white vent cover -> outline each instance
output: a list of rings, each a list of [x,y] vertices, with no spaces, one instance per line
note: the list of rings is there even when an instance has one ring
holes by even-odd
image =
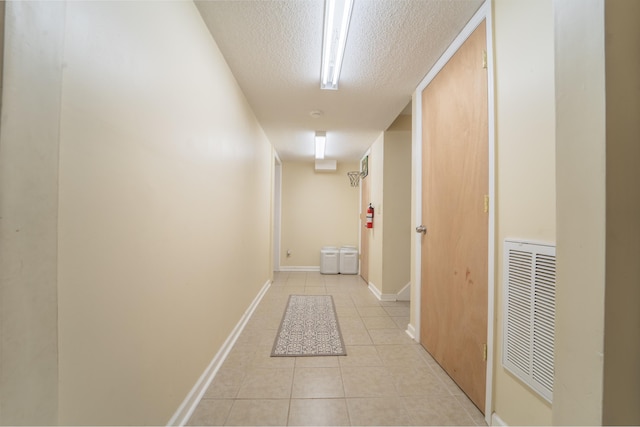
[[[519,241],[505,240],[504,247],[504,283],[503,366],[527,384],[551,403],[553,394],[556,269],[555,246],[537,244]]]

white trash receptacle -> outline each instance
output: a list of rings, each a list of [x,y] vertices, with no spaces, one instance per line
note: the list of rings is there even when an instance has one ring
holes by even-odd
[[[340,263],[339,265],[341,274],[358,274],[358,251],[355,246],[344,246],[340,248]]]
[[[340,271],[340,250],[336,247],[326,246],[321,249],[320,254],[320,274],[338,274]]]

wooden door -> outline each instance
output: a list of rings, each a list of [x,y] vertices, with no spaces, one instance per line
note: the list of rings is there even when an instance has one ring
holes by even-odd
[[[474,32],[422,93],[423,121],[422,141],[423,223],[427,230],[422,239],[421,341],[427,350],[478,407],[484,412],[485,399],[486,367],[488,230],[488,215],[486,207],[488,190],[488,120],[487,77],[483,62],[483,53],[487,47],[484,22]]]
[[[360,225],[361,229],[360,256],[360,274],[367,284],[369,283],[368,278],[369,274],[369,234],[371,230],[366,228],[366,211],[370,201],[370,196],[369,181],[366,176],[360,181],[361,189],[361,202]]]

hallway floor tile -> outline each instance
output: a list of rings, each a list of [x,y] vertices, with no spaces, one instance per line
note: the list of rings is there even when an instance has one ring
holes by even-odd
[[[482,414],[423,348],[405,333],[409,317],[409,302],[381,302],[376,299],[358,275],[322,275],[316,272],[276,272],[271,286],[263,298],[191,417],[188,425],[296,425],[300,426],[323,425],[486,425]],[[327,294],[333,296],[339,323],[347,349],[347,356],[307,357],[270,357],[271,348],[290,294]]]

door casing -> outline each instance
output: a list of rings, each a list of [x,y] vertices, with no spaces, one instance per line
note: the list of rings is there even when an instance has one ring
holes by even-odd
[[[493,50],[491,0],[486,0],[417,87],[412,97],[413,119],[412,139],[413,195],[414,205],[413,216],[413,227],[418,226],[422,216],[422,149],[421,145],[422,127],[422,92],[482,21],[486,20],[488,104],[488,144],[489,188],[488,260],[487,343],[487,364],[486,383],[485,420],[490,426],[493,409],[492,393],[493,388],[494,338],[495,256],[495,116]],[[413,269],[412,274],[411,321],[407,331],[416,341],[420,340],[421,261],[421,234],[413,233]]]
[[[486,45],[486,26],[484,21],[466,41],[437,76],[424,90],[422,96],[423,118],[423,212],[422,223],[428,231],[422,238],[421,343],[425,348],[477,406],[484,409],[486,389],[486,361],[483,357],[483,349],[486,344],[487,302],[487,269],[488,209],[482,209],[488,193],[487,73],[482,60]]]

